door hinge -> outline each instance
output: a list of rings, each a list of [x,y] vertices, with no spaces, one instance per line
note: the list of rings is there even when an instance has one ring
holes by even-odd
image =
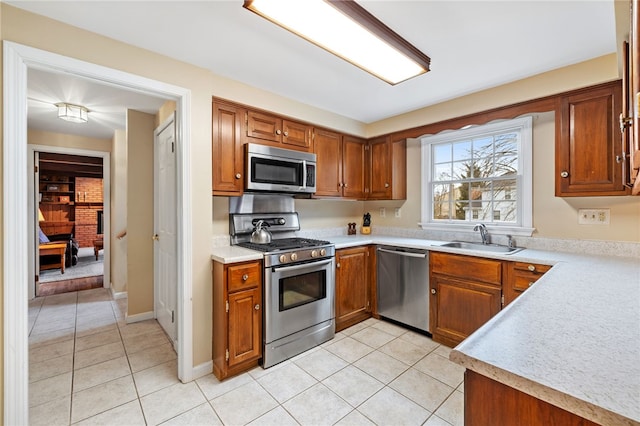
[[[230,356],[229,355],[229,351],[230,350],[226,349],[225,356],[225,360],[228,361],[229,361]]]
[[[501,297],[501,307],[504,307],[505,299],[503,294]]]
[[[226,311],[228,314],[229,310],[229,303],[227,299],[226,304]]]
[[[38,165],[34,165],[34,173],[38,173]]]
[[[175,321],[175,312],[173,309],[171,312],[171,322],[174,323]]]
[[[171,144],[171,152],[174,153],[175,151],[175,144],[173,141]]]

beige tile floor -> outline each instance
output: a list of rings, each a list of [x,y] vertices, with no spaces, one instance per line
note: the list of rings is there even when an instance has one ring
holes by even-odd
[[[30,420],[32,425],[102,424],[107,425],[245,425],[463,425],[463,369],[448,360],[449,349],[426,337],[386,322],[370,319],[337,334],[333,340],[267,370],[257,368],[221,383],[211,374],[184,385],[177,380],[176,353],[156,321],[125,324],[123,314],[126,300],[113,301],[103,288],[34,299],[29,306]]]

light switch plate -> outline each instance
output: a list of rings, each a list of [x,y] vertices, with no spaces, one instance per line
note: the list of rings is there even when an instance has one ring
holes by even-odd
[[[585,225],[610,225],[610,209],[578,209],[578,224]]]
[[[395,207],[395,216],[396,218],[400,218],[401,216],[401,210],[398,206],[396,209]]]
[[[379,210],[379,216],[381,217],[385,217],[386,215],[386,211],[385,207],[381,207]]]

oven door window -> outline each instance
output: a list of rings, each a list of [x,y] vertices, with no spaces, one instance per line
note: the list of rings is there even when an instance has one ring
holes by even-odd
[[[326,271],[324,270],[279,279],[279,311],[281,312],[326,298]]]
[[[252,170],[251,177],[252,181],[258,183],[273,183],[300,186],[302,183],[302,163],[284,161],[255,157],[251,158],[251,166]]]

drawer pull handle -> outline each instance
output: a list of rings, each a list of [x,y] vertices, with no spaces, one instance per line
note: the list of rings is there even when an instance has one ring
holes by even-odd
[[[247,281],[249,277],[248,274],[244,274],[242,277],[243,282],[244,281]]]
[[[537,268],[533,265],[528,265],[527,269],[532,272],[534,272],[536,269]]]
[[[254,308],[256,311],[260,309],[260,305],[258,304],[257,303],[254,307]]]

